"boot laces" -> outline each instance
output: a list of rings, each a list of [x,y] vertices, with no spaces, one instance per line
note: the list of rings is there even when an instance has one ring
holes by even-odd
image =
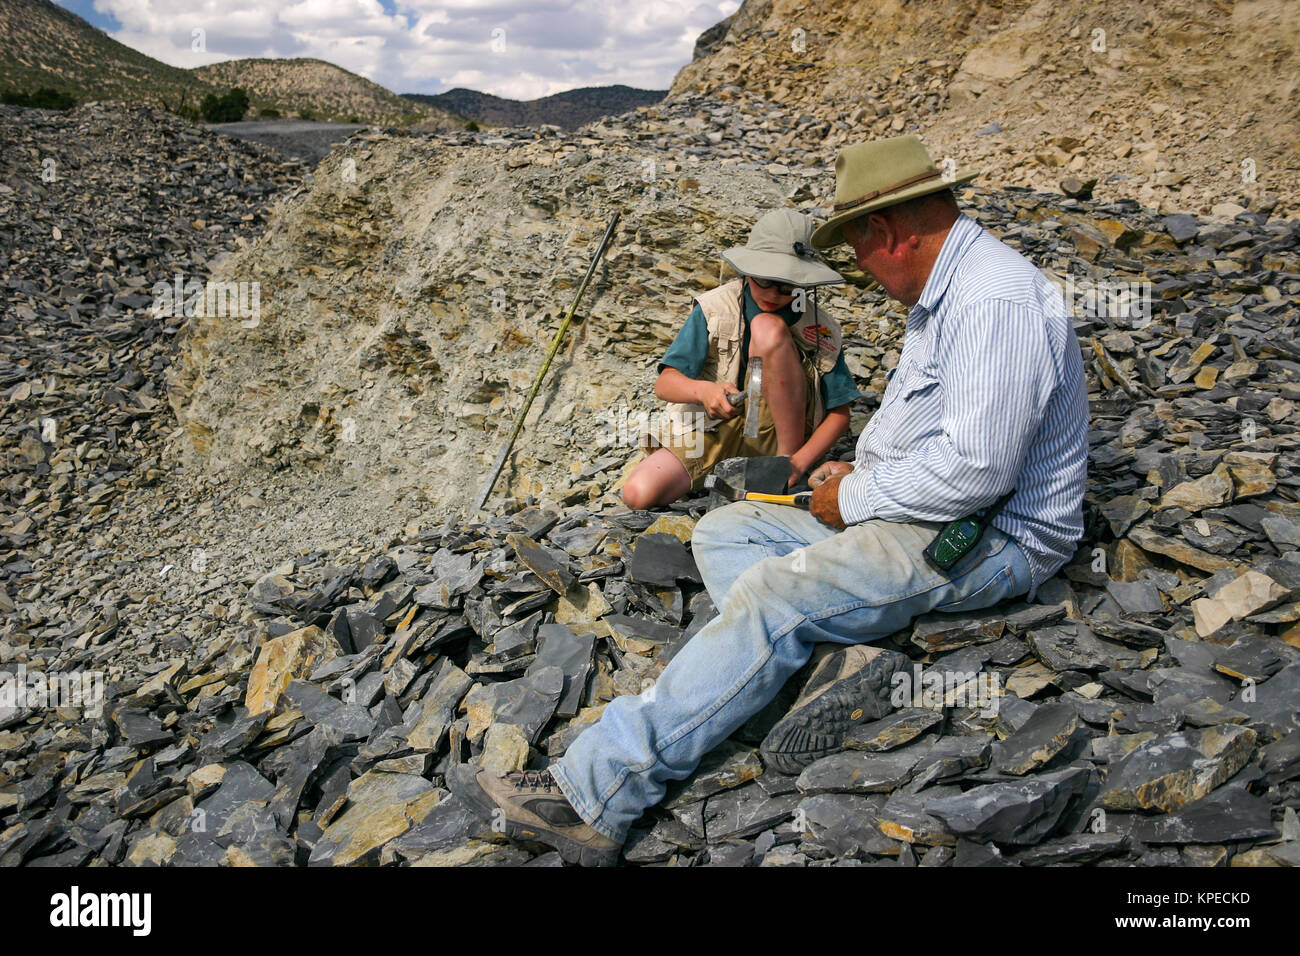
[[[554,782],[548,770],[527,770],[517,772],[516,786],[549,791],[556,789]]]

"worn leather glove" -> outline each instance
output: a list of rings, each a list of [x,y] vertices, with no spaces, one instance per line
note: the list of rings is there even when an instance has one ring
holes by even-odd
[[[842,530],[846,527],[840,515],[838,504],[838,489],[844,475],[839,474],[827,479],[814,489],[810,504],[810,513],[816,518],[831,527]]]

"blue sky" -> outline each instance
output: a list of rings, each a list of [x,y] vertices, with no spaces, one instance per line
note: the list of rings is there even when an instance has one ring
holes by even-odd
[[[510,98],[529,99],[577,87],[620,83],[641,88],[667,89],[677,69],[689,61],[697,35],[739,7],[737,0],[372,0],[56,0],[124,44],[177,67],[193,67],[234,58],[311,56],[330,61],[398,92],[437,93],[453,87],[467,87]]]

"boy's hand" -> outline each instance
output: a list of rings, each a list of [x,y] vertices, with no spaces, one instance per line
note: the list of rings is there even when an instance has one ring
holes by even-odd
[[[728,419],[736,415],[738,411],[727,399],[727,393],[734,394],[742,390],[730,383],[699,382],[699,402],[704,406],[711,418],[720,419]]]

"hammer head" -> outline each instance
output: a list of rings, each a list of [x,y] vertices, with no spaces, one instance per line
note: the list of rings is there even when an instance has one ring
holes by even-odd
[[[745,494],[744,490],[735,488],[715,474],[711,474],[705,477],[704,486],[705,488],[716,493],[727,500],[736,501],[744,500]]]
[[[763,371],[762,357],[754,356],[749,360],[745,418],[743,433],[746,438],[756,438],[758,434]]]

